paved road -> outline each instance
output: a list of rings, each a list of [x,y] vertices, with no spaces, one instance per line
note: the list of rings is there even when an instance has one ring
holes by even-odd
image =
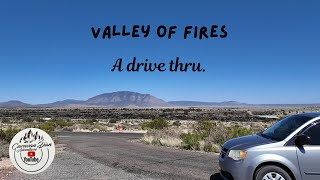
[[[218,161],[218,155],[211,153],[203,153],[172,149],[168,148],[146,145],[133,141],[142,137],[142,134],[96,133],[76,133],[62,132],[57,134],[59,143],[65,144],[72,151],[77,152],[85,157],[115,169],[123,170],[129,173],[136,174],[152,178],[169,179],[211,179],[218,179],[217,174],[219,170]]]
[[[57,134],[60,147],[56,147],[57,153],[53,162],[47,170],[41,173],[34,175],[25,174],[15,170],[10,176],[4,176],[4,179],[17,180],[23,179],[26,180],[34,180],[39,179],[46,180],[59,179],[77,180],[82,179],[107,180],[143,180],[170,179],[192,179],[221,180],[218,171],[218,155],[211,153],[203,153],[172,149],[141,144],[134,141],[141,138],[142,134],[96,133],[70,133],[66,132]],[[68,150],[63,151],[64,147]]]

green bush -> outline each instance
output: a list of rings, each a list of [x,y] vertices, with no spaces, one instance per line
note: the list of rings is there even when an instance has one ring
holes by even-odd
[[[213,144],[217,145],[221,147],[223,143],[229,140],[230,139],[234,138],[251,134],[253,134],[253,131],[247,128],[237,126],[233,127],[227,127],[221,124],[215,123],[210,121],[206,119],[199,121],[198,125],[192,133],[184,134],[180,137],[183,141],[183,148],[186,149],[197,150],[201,150],[203,149],[200,149],[200,141],[204,141],[205,143],[203,147],[204,151],[208,152],[212,152],[214,149]]]
[[[49,134],[50,134],[55,130],[56,126],[57,125],[53,122],[49,121],[50,122],[46,122],[38,126],[38,128],[48,133]]]
[[[202,136],[198,133],[194,132],[195,133],[191,133],[183,134],[182,133],[181,138],[183,142],[182,146],[184,149],[191,150],[199,150],[200,148],[200,141],[202,140]]]
[[[24,125],[22,129],[31,128],[37,128],[38,126],[38,124],[36,123],[28,123]]]
[[[155,119],[151,121],[142,123],[141,127],[145,130],[146,129],[162,129],[167,128],[169,124],[168,121],[162,118],[157,118],[159,119]]]
[[[9,127],[11,128],[9,128],[5,130],[0,130],[0,140],[4,141],[8,143],[10,143],[12,139],[20,130],[21,129],[13,128]]]
[[[208,152],[220,152],[222,144],[231,139],[234,138],[251,134],[254,134],[254,130],[246,128],[240,125],[234,125],[230,127],[225,126],[221,123],[212,122],[207,119],[203,119],[196,124],[193,131],[188,133],[184,133],[181,131],[177,131],[175,127],[168,128],[168,122],[164,119],[159,118],[152,121],[142,123],[142,129],[149,129],[147,134],[148,136],[144,138],[147,143],[157,145],[165,146],[176,147],[177,144],[181,143],[178,147],[189,150],[196,150]],[[174,121],[173,125],[177,125],[181,123],[178,121]],[[180,142],[176,141],[178,139],[182,140]],[[171,139],[170,143],[166,143]],[[177,142],[179,143],[171,143],[173,142]],[[174,144],[174,146],[169,145]]]
[[[39,125],[38,124],[38,128],[43,130],[49,134],[53,134],[51,133],[55,131],[55,129],[60,128],[69,127],[73,125],[73,123],[62,119],[57,119],[59,120],[54,120],[48,121]]]
[[[239,136],[244,136],[248,135],[253,134],[252,130],[246,128],[238,127],[232,127],[234,128],[229,128],[229,134],[230,134],[232,138],[241,137]]]
[[[35,123],[30,123],[26,126],[23,128],[38,128],[46,132],[52,136],[53,138],[53,132],[54,132],[56,128],[62,128],[70,126],[74,125],[73,124],[72,122],[68,122],[60,119],[61,120],[56,120],[48,121],[39,125],[33,124]],[[12,139],[20,130],[20,129],[9,127],[11,128],[9,128],[5,130],[0,130],[0,140],[3,141],[10,143]]]
[[[34,121],[31,117],[27,117],[22,120],[25,122],[29,122],[29,123]]]
[[[205,138],[205,140],[212,143],[212,144],[216,144],[222,146],[223,143],[232,138],[232,134],[231,136],[230,131],[227,127],[220,125],[211,130],[209,135]]]
[[[211,122],[207,119],[204,119],[198,122],[198,128],[197,126],[196,130],[204,132],[209,132],[214,128],[218,125],[217,124],[213,122]]]
[[[57,120],[55,121],[56,127],[57,128],[62,128],[72,126],[74,123],[66,121],[62,119]]]
[[[213,130],[214,132],[218,125],[219,124],[212,122],[211,123],[208,119],[204,119],[200,121],[199,120],[197,127],[195,129],[197,132],[201,134],[202,138],[203,139],[209,136],[212,132]]]

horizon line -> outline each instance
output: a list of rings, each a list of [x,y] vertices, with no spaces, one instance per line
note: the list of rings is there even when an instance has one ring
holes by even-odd
[[[83,100],[79,99],[74,99],[68,98],[45,103],[28,103],[28,102],[16,99],[7,100],[3,101],[0,101],[0,103],[17,102],[18,102],[34,106],[41,105],[51,104],[53,103],[66,101],[70,100],[71,101],[82,101],[84,102],[94,97],[105,94],[110,94],[115,93],[126,92],[152,96],[156,98],[164,101],[168,103],[173,102],[186,102],[205,103],[226,103],[230,102],[239,103],[243,105],[320,105],[320,102],[316,102],[310,103],[312,102],[296,103],[253,103],[245,102],[234,100],[215,101],[211,101],[191,100],[164,100],[161,98],[155,96],[150,93],[142,93],[133,91],[123,90],[118,90],[120,91],[107,92],[96,95],[94,95],[88,98]]]

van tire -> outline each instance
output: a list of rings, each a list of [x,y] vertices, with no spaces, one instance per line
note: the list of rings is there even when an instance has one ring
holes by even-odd
[[[254,177],[255,177],[254,180],[263,180],[264,176],[268,174],[269,173],[276,173],[280,175],[286,180],[292,180],[292,179],[288,173],[283,169],[277,166],[271,165],[267,165],[269,166],[264,166],[258,169],[255,174]]]

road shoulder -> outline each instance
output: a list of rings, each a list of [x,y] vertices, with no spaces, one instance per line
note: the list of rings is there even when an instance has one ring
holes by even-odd
[[[39,174],[33,175],[25,174],[18,171],[14,171],[10,177],[10,179],[14,180],[25,179],[23,180],[42,179],[42,180],[61,179],[75,180],[82,179],[93,179],[97,180],[108,179],[151,179],[147,177],[140,175],[129,173],[122,170],[112,168],[99,163],[93,160],[84,157],[80,154],[67,150],[69,151],[61,151],[56,154],[55,159],[50,167],[45,171]]]

